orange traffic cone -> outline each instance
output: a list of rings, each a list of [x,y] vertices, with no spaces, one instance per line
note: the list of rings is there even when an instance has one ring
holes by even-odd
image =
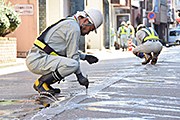
[[[128,51],[132,51],[132,46],[131,39],[129,39]]]

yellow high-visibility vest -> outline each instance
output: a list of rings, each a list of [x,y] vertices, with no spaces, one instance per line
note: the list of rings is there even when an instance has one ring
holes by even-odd
[[[114,37],[116,34],[115,32],[112,36],[112,29],[110,29],[110,37]]]
[[[151,28],[142,28],[141,30],[145,32],[146,34],[146,35],[143,40],[143,42],[144,42],[151,39],[155,39],[159,40],[159,38],[156,32]]]
[[[122,26],[120,32],[120,34],[127,34],[127,31],[126,31],[124,26]]]
[[[135,32],[134,31],[131,27],[130,29],[130,33],[131,35]]]

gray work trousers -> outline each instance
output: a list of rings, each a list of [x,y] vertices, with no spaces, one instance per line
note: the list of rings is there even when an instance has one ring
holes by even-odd
[[[58,71],[62,77],[65,77],[71,74],[76,72],[79,66],[79,64],[76,60],[61,56],[49,55],[45,53],[43,53],[39,51],[35,52],[30,52],[26,58],[26,64],[29,70],[34,73],[37,74],[41,75],[45,75],[56,70],[58,70]]]
[[[140,45],[133,49],[133,53],[142,52],[149,53],[153,52],[154,53],[159,53],[162,49],[162,44],[158,41],[152,42],[154,41],[148,41]]]

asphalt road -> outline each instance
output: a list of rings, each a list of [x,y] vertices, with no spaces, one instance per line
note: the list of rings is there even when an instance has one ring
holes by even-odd
[[[143,60],[134,56],[131,51],[121,52],[120,50],[95,52],[94,55],[100,59],[99,63],[92,65],[87,64],[87,62],[81,61],[81,68],[84,75],[88,75],[90,86],[87,94],[85,88],[85,87],[79,85],[74,75],[67,77],[64,82],[52,86],[61,88],[62,93],[53,97],[47,97],[43,95],[39,95],[36,91],[33,90],[32,86],[38,75],[29,72],[24,65],[11,67],[8,68],[9,70],[13,68],[22,72],[4,74],[0,76],[1,83],[0,92],[0,119],[40,120],[44,119],[61,120],[134,120],[180,120],[180,75],[179,71],[180,67],[180,46],[175,46],[177,47],[164,48],[156,65],[146,64],[148,65],[140,65]]]

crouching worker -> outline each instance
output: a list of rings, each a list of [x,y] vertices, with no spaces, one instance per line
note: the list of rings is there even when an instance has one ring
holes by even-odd
[[[162,49],[162,45],[160,41],[159,42],[159,38],[158,35],[154,29],[150,27],[148,29],[145,25],[141,24],[139,26],[138,24],[137,30],[136,37],[138,45],[137,47],[133,49],[133,55],[134,53],[137,57],[144,58],[145,58],[145,61],[141,63],[144,65],[150,62],[151,60],[151,64],[154,65],[157,63],[158,57]]]
[[[96,29],[102,24],[104,19],[102,14],[98,9],[92,8],[87,10],[86,10],[79,12],[78,12],[74,15],[73,16],[62,19],[48,27],[38,36],[34,43],[33,47],[28,51],[26,59],[26,64],[29,70],[34,73],[37,74],[41,75],[35,82],[33,87],[36,91],[41,92],[47,92],[52,94],[53,95],[56,93],[60,93],[60,89],[51,87],[53,86],[50,85],[53,84],[59,81],[60,81],[67,76],[73,73],[75,74],[80,85],[82,85],[88,88],[89,83],[88,79],[84,77],[80,69],[80,65],[79,61],[80,59],[85,60],[90,64],[92,64],[98,62],[98,58],[94,56],[80,53],[78,50],[79,48],[79,43],[80,35],[84,36],[89,34],[89,32],[94,31],[97,33]]]

